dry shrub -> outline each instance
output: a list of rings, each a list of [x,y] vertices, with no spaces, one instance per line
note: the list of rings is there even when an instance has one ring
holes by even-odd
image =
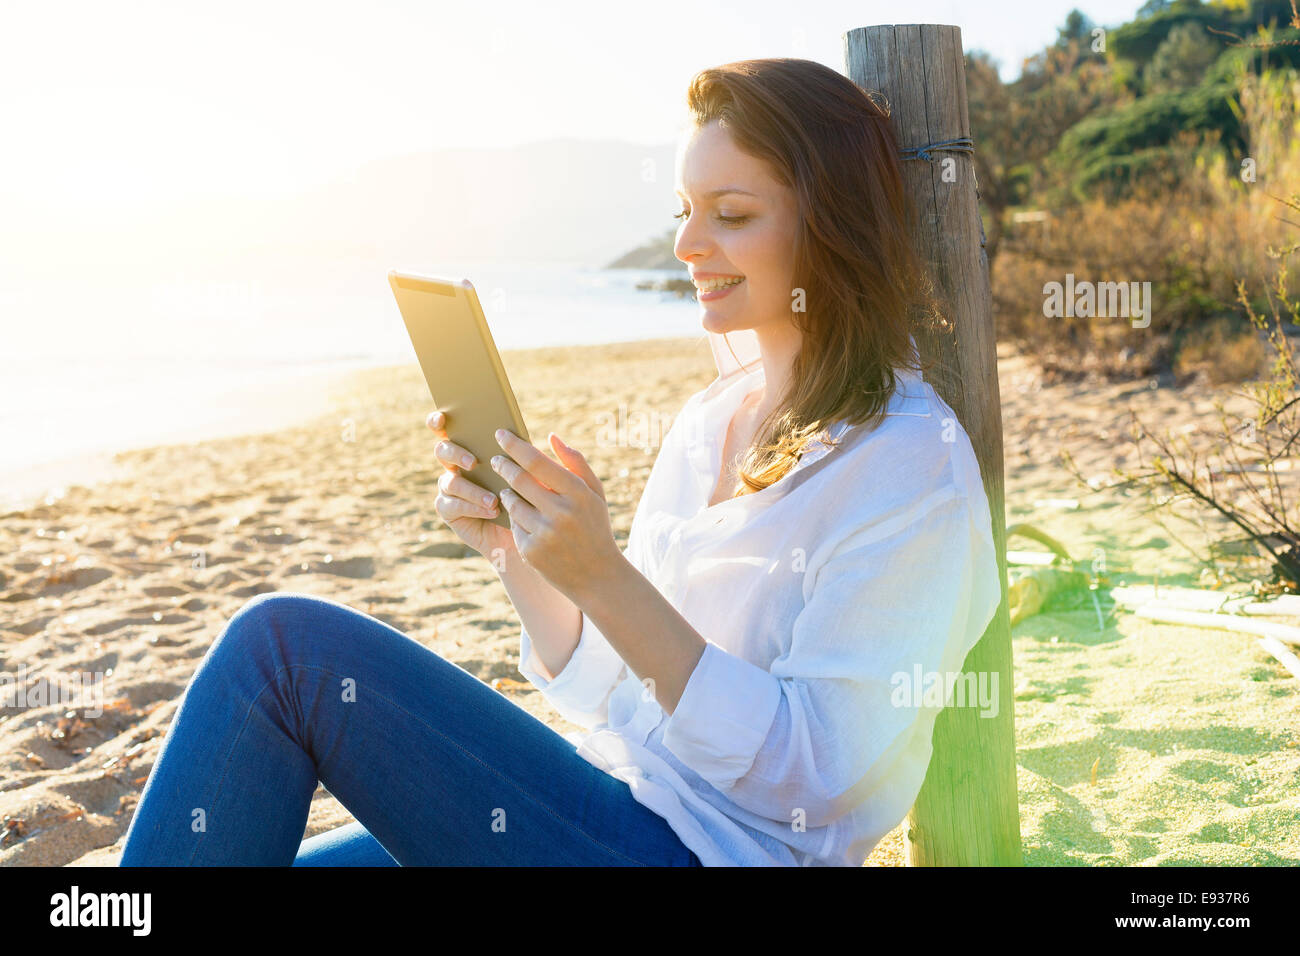
[[[1256,329],[1244,330],[1235,328],[1233,323],[1223,320],[1216,320],[1192,330],[1179,346],[1174,361],[1174,373],[1181,384],[1202,372],[1209,383],[1217,385],[1253,380],[1259,376],[1269,351]]]
[[[1175,167],[1165,167],[1126,198],[1098,198],[1050,212],[1049,222],[1010,224],[991,278],[999,337],[1014,340],[1040,358],[1047,375],[1073,377],[1095,370],[1112,377],[1146,377],[1171,368],[1180,376],[1201,367],[1215,375],[1254,376],[1262,359],[1262,345],[1250,345],[1248,333],[1235,334],[1221,321],[1241,314],[1236,292],[1239,279],[1254,289],[1267,281],[1273,267],[1265,251],[1285,240],[1285,224],[1279,219],[1275,193],[1300,180],[1300,81],[1294,71],[1276,71],[1239,79],[1242,126],[1249,144],[1249,157],[1229,158],[1211,138],[1183,137]],[[1079,282],[1150,282],[1153,306],[1149,328],[1135,328],[1127,317],[1050,318],[1044,315],[1045,283],[1064,283],[1068,272]],[[1240,161],[1252,159],[1255,182],[1244,182]]]

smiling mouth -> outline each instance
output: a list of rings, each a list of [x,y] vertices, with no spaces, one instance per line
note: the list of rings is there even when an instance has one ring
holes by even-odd
[[[738,277],[716,278],[700,280],[695,280],[694,283],[699,293],[708,293],[732,286],[744,281],[744,276],[736,276]]]

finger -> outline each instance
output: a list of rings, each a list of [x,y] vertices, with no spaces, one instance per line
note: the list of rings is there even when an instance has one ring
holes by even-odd
[[[496,506],[496,496],[481,486],[458,473],[446,472],[439,479],[437,483],[440,490],[445,496],[458,498],[480,507],[489,508]]]
[[[541,514],[526,500],[512,489],[503,489],[500,495],[500,499],[509,516],[512,527],[517,526],[526,534],[535,534],[541,526]]]
[[[576,474],[595,492],[603,499],[604,497],[603,484],[590,466],[582,453],[564,443],[556,433],[552,432],[548,436],[552,446],[561,462],[572,472]]]
[[[488,508],[460,498],[439,494],[435,499],[435,510],[444,521],[449,522],[463,518],[473,518],[488,519],[495,518],[499,512],[497,507]]]
[[[445,414],[439,410],[435,410],[426,417],[426,425],[441,438],[446,438],[445,424],[446,426]]]
[[[563,494],[573,494],[578,490],[577,483],[583,481],[563,466],[551,459],[533,445],[507,430],[501,429],[496,434],[497,440],[503,450],[537,482],[542,486]]]
[[[512,459],[503,455],[494,455],[489,462],[491,468],[505,479],[512,489],[537,510],[545,510],[553,504],[558,497],[550,488],[544,486]]]
[[[442,440],[435,447],[435,455],[444,466],[459,468],[470,469],[474,466],[475,460],[474,456],[464,448],[448,440]]]

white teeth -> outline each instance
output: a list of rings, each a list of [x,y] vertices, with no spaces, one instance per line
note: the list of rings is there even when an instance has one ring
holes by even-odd
[[[715,278],[700,280],[695,280],[695,284],[699,292],[704,293],[712,292],[725,287],[737,284],[743,281],[743,277],[732,277],[728,278]]]

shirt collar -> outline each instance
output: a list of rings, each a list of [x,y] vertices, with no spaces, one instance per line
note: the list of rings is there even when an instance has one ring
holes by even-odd
[[[743,378],[753,377],[755,385],[735,389],[725,408],[715,409],[715,414],[721,414],[720,422],[728,422],[748,393],[765,379],[757,335],[752,328],[725,333],[706,332],[718,374],[705,391],[701,402],[707,403]],[[929,415],[929,408],[916,402],[924,399],[923,376],[911,368],[895,369],[896,389],[886,409],[885,415]],[[820,439],[812,439],[792,471],[807,466],[833,449]],[[832,424],[828,430],[830,441],[838,441],[849,428],[849,422],[841,420]],[[914,336],[909,334],[913,357],[919,359],[919,352]]]
[[[756,332],[752,329],[744,329],[725,333],[706,332],[717,372],[717,377],[708,387],[703,397],[706,401],[727,387],[738,375],[742,375],[761,367],[761,355]],[[920,379],[920,375],[909,369],[899,373],[900,384],[911,384]],[[914,336],[908,334],[914,359],[919,359],[919,352]]]
[[[691,422],[692,432],[687,441],[687,454],[706,497],[714,489],[708,485],[716,476],[712,473],[720,456],[727,425],[748,394],[765,382],[765,374],[757,349],[757,341],[751,329],[741,333],[727,333],[741,363],[736,361],[719,333],[709,333],[719,374],[703,395],[699,409],[700,417]],[[931,410],[925,395],[927,387],[920,373],[907,368],[895,370],[896,388],[885,411],[885,415],[910,415],[929,416]],[[794,474],[818,461],[837,448],[820,439],[811,439],[787,476]],[[826,429],[829,440],[837,443],[844,439],[851,427],[846,420],[838,420]],[[912,337],[914,355],[917,347]]]
[[[756,333],[752,328],[725,333],[709,332],[707,334],[718,374],[705,396],[706,400],[719,391],[739,373],[751,371],[756,367],[761,367],[761,356]]]

